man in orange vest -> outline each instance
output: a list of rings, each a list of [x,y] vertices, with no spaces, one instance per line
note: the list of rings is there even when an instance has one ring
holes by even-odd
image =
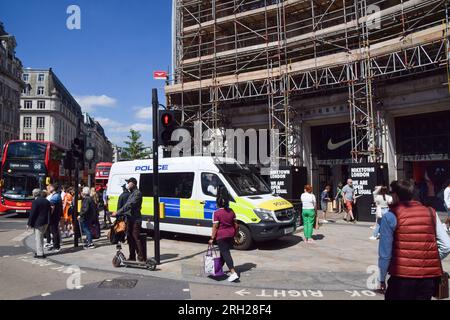
[[[379,260],[381,290],[385,293],[386,300],[431,300],[436,290],[437,281],[443,273],[441,262],[450,252],[450,239],[434,209],[423,206],[420,202],[412,201],[414,194],[414,184],[409,181],[400,180],[391,183],[391,191],[393,198],[393,204],[387,214],[382,218],[380,231]],[[386,288],[385,282],[387,273],[391,274]]]

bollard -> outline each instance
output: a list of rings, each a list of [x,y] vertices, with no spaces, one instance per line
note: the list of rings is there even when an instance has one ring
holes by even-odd
[[[147,233],[141,233],[140,236],[140,240],[143,248],[144,256],[145,260],[147,260]]]

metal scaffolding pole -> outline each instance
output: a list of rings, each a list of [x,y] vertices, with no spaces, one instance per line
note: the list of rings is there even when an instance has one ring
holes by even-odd
[[[328,93],[330,89],[348,92],[350,125],[352,134],[352,159],[356,162],[377,162],[383,160],[382,133],[377,100],[376,89],[388,80],[415,76],[434,70],[443,71],[446,67],[450,80],[448,1],[436,0],[328,0],[323,1],[299,0],[175,0],[175,23],[174,73],[166,92],[168,105],[182,114],[181,123],[188,128],[193,128],[194,121],[202,120],[203,128],[218,134],[233,118],[233,108],[247,108],[267,104],[268,128],[279,130],[279,161],[283,164],[301,164],[301,108],[299,103],[304,95],[319,95]],[[373,29],[368,27],[368,7],[379,6],[381,28]]]

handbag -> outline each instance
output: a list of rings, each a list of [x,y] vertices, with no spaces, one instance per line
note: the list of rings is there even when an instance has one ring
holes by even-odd
[[[125,233],[126,231],[126,222],[122,220],[118,221],[117,221],[114,226],[114,232],[117,233]]]
[[[215,248],[211,245],[209,245],[206,253],[204,257],[204,271],[206,275],[208,275],[216,277],[225,275],[223,271],[223,263],[222,259]]]
[[[434,297],[439,300],[448,299],[449,297],[449,274],[443,270],[442,263],[442,261],[440,264],[442,272],[442,276],[438,279],[435,293],[433,297]],[[436,230],[436,219],[434,218],[434,214],[432,209],[428,207],[434,227],[434,230]],[[437,234],[436,237],[437,239]]]

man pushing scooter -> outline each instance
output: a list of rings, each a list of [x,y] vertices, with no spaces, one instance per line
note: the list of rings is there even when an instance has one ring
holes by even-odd
[[[141,230],[142,218],[141,211],[143,198],[141,193],[137,187],[137,181],[135,178],[126,179],[128,189],[130,194],[125,205],[112,215],[112,217],[126,216],[127,224],[127,242],[128,240],[130,254],[129,261],[136,261],[136,251],[137,253],[138,262],[145,263],[147,259],[145,247],[141,239]]]

